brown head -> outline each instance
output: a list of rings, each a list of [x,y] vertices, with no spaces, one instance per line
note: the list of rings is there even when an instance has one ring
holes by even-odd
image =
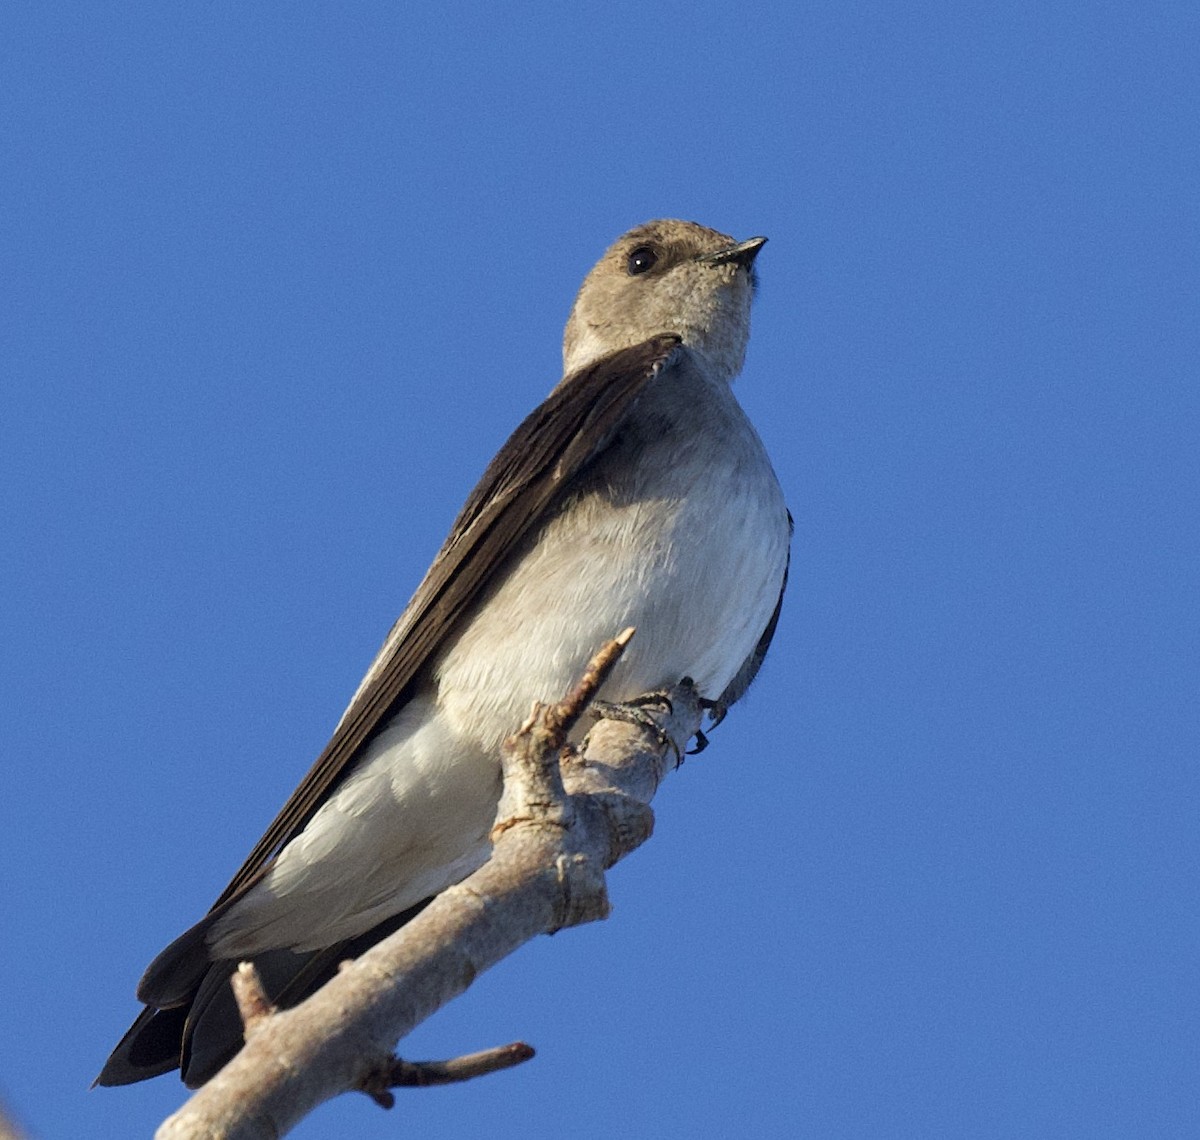
[[[752,262],[766,240],[760,236],[740,243],[722,233],[690,222],[667,219],[649,222],[626,233],[611,246],[584,280],[566,326],[564,338],[564,374],[568,374],[612,351],[639,343],[658,333],[675,333],[725,379],[732,380],[742,366],[749,330],[753,280]]]

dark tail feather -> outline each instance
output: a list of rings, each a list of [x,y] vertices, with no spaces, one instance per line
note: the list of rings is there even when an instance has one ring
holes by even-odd
[[[164,1010],[145,1008],[113,1051],[92,1086],[117,1086],[131,1084],[169,1072],[179,1067],[181,1042],[187,1013],[187,1008]]]
[[[228,982],[237,962],[225,960],[212,962],[197,955],[204,950],[203,932],[215,913],[172,943],[152,964],[139,987],[139,997],[151,986],[157,995],[177,996],[184,981],[192,986],[175,1008],[143,1010],[111,1055],[95,1084],[105,1086],[131,1084],[181,1067],[183,1081],[194,1089],[209,1080],[238,1052],[243,1042],[242,1023]],[[269,999],[278,1007],[293,1007],[316,991],[335,974],[340,962],[357,957],[419,913],[429,899],[382,922],[363,935],[318,951],[300,952],[273,949],[253,959]]]
[[[150,963],[138,984],[137,996],[143,1003],[163,1009],[190,1004],[202,983],[212,963],[208,950],[207,937],[212,926],[239,899],[231,899],[209,911],[203,918],[174,940]]]
[[[239,1051],[243,1043],[243,1026],[229,981],[238,963],[226,960],[214,963],[202,981],[189,1010],[176,1056],[184,1082],[188,1087],[196,1088],[208,1081]],[[311,974],[312,961],[337,951],[336,946],[322,951],[299,953],[283,950],[268,951],[256,957],[254,962],[268,999],[276,1006],[292,1005],[310,994],[332,974],[333,970],[291,1002],[284,1000],[295,979]]]

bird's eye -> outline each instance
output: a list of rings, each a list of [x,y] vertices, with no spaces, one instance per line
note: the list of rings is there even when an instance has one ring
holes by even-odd
[[[627,268],[629,275],[638,275],[649,271],[657,262],[658,256],[655,250],[649,246],[639,246],[630,253],[627,262]]]

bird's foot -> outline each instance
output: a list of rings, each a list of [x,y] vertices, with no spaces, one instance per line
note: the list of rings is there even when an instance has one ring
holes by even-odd
[[[709,730],[717,727],[726,717],[729,707],[720,700],[711,700],[707,698],[699,698],[700,708],[709,714]]]
[[[612,702],[601,700],[592,700],[589,711],[598,719],[608,719],[635,724],[650,731],[662,748],[670,748],[675,754],[677,765],[681,760],[679,748],[655,719],[655,713],[669,715],[673,714],[673,705],[666,691],[648,693],[623,702]]]
[[[702,710],[709,714],[709,731],[720,724],[727,714],[727,706],[721,701],[701,697],[698,702]],[[695,735],[695,746],[687,751],[687,755],[695,755],[704,751],[710,743],[709,738],[703,730],[698,729]]]
[[[654,691],[624,702],[612,702],[593,700],[590,707],[597,719],[611,719],[639,725],[652,731],[661,746],[668,747],[675,753],[677,764],[682,762],[682,756],[677,745],[662,729],[654,718],[654,713],[671,715],[674,710],[668,691]],[[722,701],[699,697],[698,702],[701,709],[708,713],[710,730],[720,724],[727,714],[727,707]],[[704,731],[697,730],[694,739],[694,747],[685,750],[687,755],[697,755],[707,748],[709,740]],[[695,683],[691,677],[683,677],[679,686],[695,689]]]

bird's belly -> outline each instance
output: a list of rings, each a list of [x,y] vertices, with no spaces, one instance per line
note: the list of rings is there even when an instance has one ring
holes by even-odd
[[[625,700],[691,676],[703,696],[718,697],[754,650],[777,604],[787,560],[788,528],[782,497],[772,477],[749,486],[721,477],[720,469],[712,473],[712,486],[690,486],[686,495],[637,498],[622,502],[601,494],[584,496],[546,525],[516,558],[511,569],[443,657],[437,670],[439,701],[451,724],[491,750],[526,717],[532,702],[557,700],[578,680],[588,660],[605,641],[631,625],[638,632],[601,694],[608,700]]]

